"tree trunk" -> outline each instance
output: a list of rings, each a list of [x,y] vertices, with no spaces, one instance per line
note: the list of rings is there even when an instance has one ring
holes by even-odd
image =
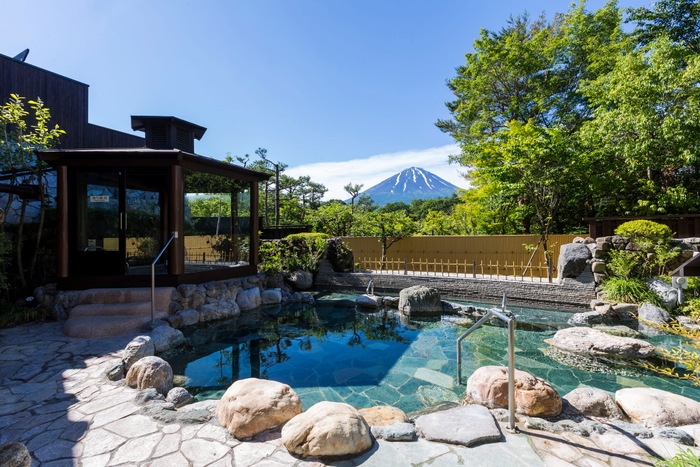
[[[40,197],[40,202],[39,221],[36,239],[35,251],[34,251],[30,265],[30,279],[34,280],[36,262],[38,257],[44,222],[45,218],[45,211],[46,205],[45,201],[46,197],[44,191],[43,176],[40,174],[38,178],[38,182]]]
[[[24,274],[24,270],[22,260],[22,240],[24,221],[26,209],[27,200],[23,198],[22,202],[20,216],[15,244],[17,265],[18,273],[20,278],[20,282],[22,289],[26,289],[26,279]]]

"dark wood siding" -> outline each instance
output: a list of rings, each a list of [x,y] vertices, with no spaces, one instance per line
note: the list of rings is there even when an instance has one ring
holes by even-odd
[[[105,148],[110,147],[144,147],[144,138],[88,124],[88,85],[43,69],[29,64],[18,61],[0,54],[0,102],[4,105],[9,99],[10,94],[16,94],[30,100],[41,99],[51,112],[52,118],[51,123],[56,124],[67,133],[61,137],[60,149],[77,149],[89,147]],[[25,100],[27,110],[31,112]]]
[[[84,137],[84,148],[138,148],[145,147],[145,142],[144,138],[92,124],[87,124],[85,128]]]

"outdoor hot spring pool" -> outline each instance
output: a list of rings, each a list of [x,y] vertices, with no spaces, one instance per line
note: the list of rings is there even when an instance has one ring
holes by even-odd
[[[456,340],[469,326],[455,323],[453,318],[408,320],[395,311],[368,312],[355,309],[355,294],[320,293],[313,304],[293,304],[263,308],[232,319],[182,329],[190,344],[185,349],[167,358],[174,371],[176,385],[184,386],[200,400],[219,398],[236,379],[255,377],[287,383],[298,393],[305,409],[322,400],[345,402],[359,408],[388,404],[409,412],[447,401],[459,402],[463,397],[466,387],[457,383]],[[700,400],[700,390],[686,382],[658,376],[636,368],[575,359],[576,368],[558,362],[572,363],[571,357],[551,352],[543,341],[553,336],[557,329],[565,327],[570,313],[508,306],[517,319],[515,368],[527,371],[548,381],[563,395],[580,385],[585,385],[613,391],[626,387],[647,386],[666,390]],[[469,336],[463,343],[463,382],[476,369],[483,365],[507,365],[507,336],[505,327],[485,325]],[[656,346],[669,346],[675,344],[672,336],[648,339]]]

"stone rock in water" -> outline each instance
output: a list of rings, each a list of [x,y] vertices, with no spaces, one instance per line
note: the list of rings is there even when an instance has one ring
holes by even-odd
[[[126,345],[122,359],[124,367],[124,371],[128,371],[133,364],[140,359],[147,356],[153,356],[155,353],[155,347],[152,339],[148,336],[138,336]]]
[[[650,290],[658,294],[662,299],[664,303],[664,307],[669,310],[674,310],[677,306],[678,292],[669,284],[661,279],[655,278],[649,278],[644,280]]]
[[[294,286],[298,290],[306,290],[310,289],[313,285],[313,275],[309,272],[301,270],[297,270],[290,273],[286,276],[286,280]]]
[[[363,294],[356,297],[355,301],[357,305],[363,308],[371,308],[375,309],[380,307],[382,302],[382,298],[375,295],[371,295]]]
[[[237,296],[236,301],[241,311],[246,311],[254,309],[260,307],[262,304],[262,300],[259,286],[253,288],[241,291]]]
[[[598,330],[584,327],[574,327],[559,330],[552,338],[544,341],[561,350],[595,356],[606,356],[630,358],[646,358],[654,353],[654,346],[642,340],[611,335]]]
[[[267,305],[279,304],[282,300],[282,295],[281,290],[273,289],[268,290],[264,290],[261,294],[261,298],[262,304]]]
[[[700,423],[700,402],[679,395],[653,388],[626,388],[617,391],[615,395],[616,402],[634,422],[648,426],[662,426],[673,427]]]
[[[650,303],[645,303],[638,309],[638,317],[643,320],[658,324],[666,324],[671,321],[671,317],[669,313],[664,309],[656,306]]]
[[[216,416],[221,426],[227,428],[231,435],[239,439],[249,438],[263,432],[279,426],[301,413],[302,405],[298,395],[287,385],[280,382],[251,378],[236,381],[228,388],[217,407]]]
[[[576,278],[583,272],[587,264],[587,262],[591,257],[591,250],[583,244],[577,243],[573,243],[571,244],[566,244],[561,246],[558,259],[557,270],[559,273],[558,277],[560,281],[564,278]]]
[[[472,446],[485,443],[501,441],[502,435],[497,423],[487,408],[479,405],[472,405],[459,407],[418,417],[416,421],[416,429],[426,439],[430,441],[442,442],[467,446]]]
[[[413,286],[400,291],[398,310],[409,316],[431,316],[440,315],[443,309],[440,295],[437,289],[423,286]]]
[[[359,409],[360,414],[370,427],[377,426],[389,426],[398,423],[407,423],[409,420],[405,412],[398,408],[390,406],[375,406],[375,407]]]
[[[548,383],[542,379],[523,371],[515,369],[515,396],[516,412],[526,415],[548,417],[560,415],[562,408],[562,400],[556,390]],[[508,408],[508,367],[496,366],[485,366],[476,370],[469,378],[467,382],[467,397],[473,402],[491,408]]]
[[[595,311],[590,311],[588,312],[574,313],[567,322],[571,326],[590,326],[593,324],[601,324],[604,320],[604,316],[602,313]]]
[[[614,419],[620,419],[623,415],[620,409],[615,402],[611,394],[603,390],[590,387],[581,387],[573,390],[562,398],[569,404],[565,411],[576,415],[582,415],[588,417],[600,417]]]
[[[162,352],[178,346],[185,342],[185,338],[182,332],[167,325],[155,327],[151,333],[151,337],[156,352]]]
[[[240,314],[240,310],[239,306],[235,300],[228,300],[215,303],[207,304],[200,306],[199,311],[199,321],[202,322],[224,319],[237,316]]]
[[[137,361],[128,371],[126,377],[126,384],[130,387],[139,389],[154,388],[162,395],[166,395],[173,386],[173,374],[172,369],[168,363],[159,357],[153,356],[148,356]]]
[[[5,467],[32,467],[32,459],[28,450],[23,443],[16,442],[12,442],[6,444],[0,445],[0,466]]]
[[[342,456],[359,454],[369,449],[373,443],[368,425],[357,410],[349,404],[324,401],[316,404],[303,413],[292,418],[283,428],[281,434],[281,441],[290,452],[303,457],[318,456]]]
[[[188,404],[194,401],[193,397],[185,388],[179,387],[175,387],[169,391],[165,400],[173,404],[175,408],[178,408]]]

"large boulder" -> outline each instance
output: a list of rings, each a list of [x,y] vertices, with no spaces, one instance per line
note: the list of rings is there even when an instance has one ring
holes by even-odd
[[[669,313],[664,309],[656,306],[650,303],[645,303],[638,309],[638,318],[641,320],[650,322],[656,324],[667,324],[671,321],[671,317]]]
[[[437,289],[419,285],[407,288],[400,291],[398,310],[409,316],[430,316],[441,315],[443,308],[440,295]]]
[[[359,409],[359,412],[370,427],[375,426],[389,426],[395,423],[407,423],[409,420],[404,411],[398,408],[390,406],[375,406],[370,408],[365,408]]]
[[[589,259],[591,259],[591,251],[585,244],[579,243],[574,243],[570,244],[566,244],[561,246],[559,253],[558,261],[557,265],[558,277],[560,281],[564,278],[576,278],[583,272]]]
[[[155,352],[162,352],[178,346],[184,343],[186,339],[181,331],[175,329],[168,325],[163,325],[157,327],[151,331],[151,338],[154,344]]]
[[[565,403],[565,412],[577,415],[582,415],[588,417],[598,417],[610,419],[619,419],[623,417],[622,412],[611,394],[603,390],[590,387],[581,387],[573,390],[564,396]]]
[[[375,309],[379,308],[382,304],[382,297],[374,295],[363,294],[358,296],[357,296],[355,301],[358,306],[362,308],[368,308]]]
[[[530,416],[549,417],[559,415],[562,409],[562,400],[558,393],[549,383],[527,372],[515,369],[515,394],[516,412]],[[500,366],[485,366],[476,370],[469,378],[467,382],[467,397],[473,402],[491,408],[508,408],[508,368]]]
[[[309,272],[301,270],[297,270],[290,273],[286,276],[286,280],[291,284],[298,290],[306,290],[310,289],[313,285],[313,275]]]
[[[24,444],[17,442],[13,442],[0,445],[0,466],[5,467],[32,467],[32,459],[28,450]]]
[[[204,322],[231,318],[239,315],[241,311],[236,300],[230,299],[213,303],[205,304],[199,307],[199,321]]]
[[[279,382],[254,378],[248,378],[234,382],[226,391],[216,409],[216,415],[221,426],[225,427],[235,437],[240,439],[249,438],[267,430],[280,426],[302,412],[302,404],[297,394],[287,385]]]
[[[661,297],[665,308],[669,310],[673,310],[677,307],[678,291],[669,284],[661,279],[657,278],[647,278],[645,281],[649,289]]]
[[[700,403],[686,397],[657,389],[644,387],[646,388],[627,388],[616,391],[615,401],[634,422],[648,426],[676,426],[696,424],[700,423]]]
[[[561,350],[570,352],[602,357],[646,358],[654,353],[654,346],[642,340],[631,338],[614,336],[598,330],[585,327],[572,327],[560,330],[550,339],[545,341],[551,345]]]
[[[123,363],[123,370],[127,372],[133,364],[140,359],[147,356],[153,356],[155,353],[155,347],[152,339],[148,336],[137,336],[127,345],[123,353],[122,361]]]
[[[133,364],[127,373],[126,378],[126,384],[130,387],[139,389],[154,388],[165,397],[173,386],[173,374],[171,366],[164,360],[159,357],[153,356],[148,356],[139,360]]]
[[[198,311],[193,309],[184,309],[176,312],[165,319],[172,327],[178,329],[182,327],[189,326],[197,324],[200,320],[200,315]]]
[[[373,443],[368,425],[358,411],[348,404],[335,402],[324,401],[316,404],[303,413],[290,420],[283,428],[281,434],[281,441],[289,451],[302,457],[319,456],[334,456],[357,455],[369,449]]]
[[[254,309],[260,307],[262,304],[261,292],[259,287],[253,287],[239,292],[236,298],[236,301],[241,311],[246,311]]]
[[[261,293],[261,300],[263,305],[272,305],[281,303],[282,299],[282,293],[280,289],[271,289],[265,290]]]

